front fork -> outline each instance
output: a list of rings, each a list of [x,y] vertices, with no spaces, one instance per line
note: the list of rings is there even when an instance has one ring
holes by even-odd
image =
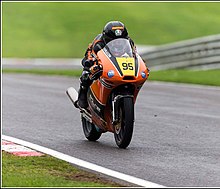
[[[135,96],[131,95],[117,95],[113,98],[112,103],[112,123],[113,125],[117,125],[118,124],[120,120],[120,116],[119,107],[121,102],[123,98],[132,98]]]

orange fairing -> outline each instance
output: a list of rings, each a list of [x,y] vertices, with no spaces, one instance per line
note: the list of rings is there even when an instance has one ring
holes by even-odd
[[[96,98],[102,105],[106,105],[107,103],[108,98],[112,90],[119,85],[129,83],[134,85],[135,86],[134,97],[134,103],[136,100],[136,98],[139,91],[141,87],[147,79],[149,74],[147,68],[145,64],[139,55],[137,55],[137,61],[133,58],[135,62],[136,67],[133,67],[134,71],[129,71],[125,70],[121,71],[122,69],[123,68],[119,65],[121,60],[116,58],[117,62],[112,63],[114,62],[109,58],[109,53],[102,49],[97,54],[100,61],[99,63],[102,64],[103,68],[103,72],[102,76],[91,85],[91,88]],[[108,74],[109,71],[113,72],[115,76],[109,77]],[[129,57],[130,64],[132,67],[132,57]],[[145,77],[143,77],[143,76],[145,72]],[[126,65],[127,67],[127,64],[123,64]],[[125,69],[129,69],[129,66],[128,68]]]

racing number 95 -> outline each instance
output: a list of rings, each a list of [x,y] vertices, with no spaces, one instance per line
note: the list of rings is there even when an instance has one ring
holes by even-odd
[[[122,63],[123,70],[134,70],[132,63],[124,63],[126,62]]]

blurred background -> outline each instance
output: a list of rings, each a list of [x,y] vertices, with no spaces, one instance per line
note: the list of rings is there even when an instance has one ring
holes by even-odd
[[[145,45],[158,45],[215,34],[220,32],[219,23],[220,25],[220,4],[203,2],[196,3],[158,2],[153,3],[143,2],[114,2],[110,3],[100,2],[17,2],[4,2],[3,5],[3,57],[30,57],[34,58],[41,57],[51,57],[79,58],[83,57],[88,44],[94,39],[97,34],[101,33],[104,26],[108,21],[115,20],[121,20],[126,26],[130,36],[136,44]]]
[[[128,30],[130,36],[134,41],[137,46],[138,52],[146,62],[151,71],[149,79],[153,80],[179,82],[213,85],[220,85],[220,17],[220,4],[216,2],[105,2],[3,2],[2,13],[2,30],[3,72],[30,72],[44,74],[57,74],[73,76],[74,75],[79,76],[82,70],[81,61],[88,46],[103,29],[106,23],[113,20],[118,20],[124,23]],[[48,73],[48,69],[53,70]]]

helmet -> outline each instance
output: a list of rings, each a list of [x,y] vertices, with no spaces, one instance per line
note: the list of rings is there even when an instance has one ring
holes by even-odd
[[[128,37],[128,33],[126,28],[122,22],[118,21],[111,21],[107,23],[104,28],[102,34],[103,32],[103,39],[106,44],[112,40],[114,39],[121,38],[126,38]]]

